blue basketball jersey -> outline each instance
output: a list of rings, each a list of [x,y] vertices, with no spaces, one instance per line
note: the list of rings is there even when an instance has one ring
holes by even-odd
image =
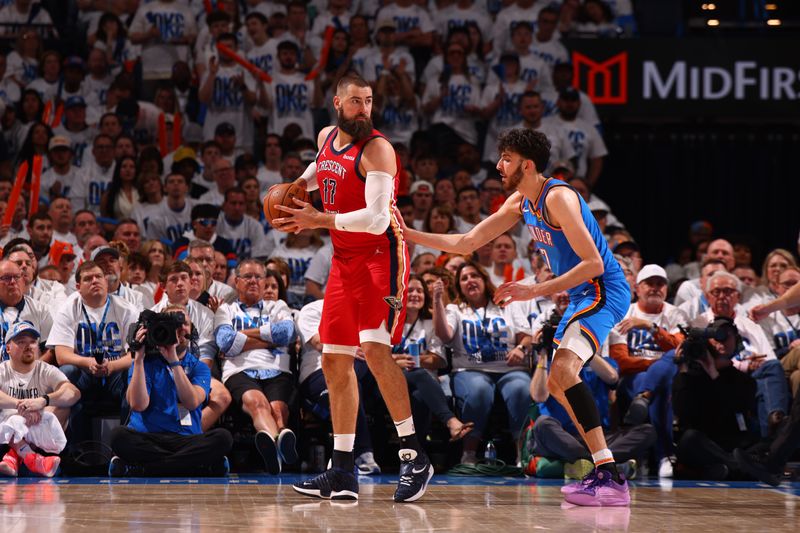
[[[577,195],[581,206],[581,216],[598,250],[604,265],[604,273],[596,280],[588,280],[568,291],[573,301],[599,281],[612,281],[625,280],[623,271],[609,249],[606,241],[594,217],[582,197],[567,184],[554,178],[548,178],[535,201],[525,198],[522,204],[522,214],[536,246],[537,252],[543,255],[546,263],[556,276],[560,276],[575,267],[581,260],[572,248],[561,228],[553,226],[545,219],[545,199],[549,191],[555,187],[567,187]]]

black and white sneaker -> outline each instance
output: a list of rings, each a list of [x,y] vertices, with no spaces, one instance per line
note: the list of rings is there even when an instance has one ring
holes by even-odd
[[[358,482],[354,473],[335,469],[329,469],[314,478],[293,485],[294,490],[305,495],[334,500],[358,500]]]
[[[423,496],[430,480],[434,474],[434,470],[427,456],[423,453],[418,454],[415,450],[401,449],[400,452],[401,464],[399,474],[400,476],[399,481],[394,497],[394,502],[412,502],[417,500]]]
[[[267,472],[272,475],[280,474],[281,470],[280,460],[278,454],[278,449],[275,441],[271,435],[265,431],[259,431],[255,436],[255,442],[256,448],[264,461]]]

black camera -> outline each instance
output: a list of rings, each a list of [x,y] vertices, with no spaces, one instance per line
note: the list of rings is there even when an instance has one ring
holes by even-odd
[[[176,331],[185,323],[184,313],[178,312],[167,312],[157,313],[149,310],[145,310],[140,313],[138,321],[130,326],[127,340],[131,351],[138,351],[143,345],[147,354],[158,354],[160,346],[165,347],[178,344]],[[147,332],[143,343],[139,343],[136,339],[136,333],[140,327],[146,328]]]
[[[548,319],[543,325],[541,330],[542,332],[540,342],[532,345],[532,348],[536,351],[546,350],[548,357],[550,356],[553,346],[554,337],[563,315],[555,311],[554,311]]]
[[[737,339],[737,347],[733,353],[740,351],[741,339],[732,319],[725,317],[717,317],[714,321],[705,328],[687,328],[683,326],[679,326],[680,331],[684,334],[686,338],[682,345],[682,357],[679,361],[676,357],[675,363],[699,361],[704,358],[708,352],[708,341],[712,339],[722,343],[732,335]]]

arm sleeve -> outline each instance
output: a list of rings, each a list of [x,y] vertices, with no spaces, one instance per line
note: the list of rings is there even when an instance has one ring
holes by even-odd
[[[655,361],[638,357],[634,357],[630,356],[627,344],[611,344],[609,351],[610,355],[618,364],[620,375],[624,376],[634,374],[645,371]]]
[[[379,235],[387,230],[390,220],[390,204],[395,179],[387,173],[380,171],[369,171],[366,178],[365,191],[366,207],[352,212],[336,214],[335,219],[336,230],[355,232],[364,232]]]
[[[318,189],[318,183],[316,177],[316,160],[315,162],[310,163],[300,177],[306,181],[306,190],[310,192]]]

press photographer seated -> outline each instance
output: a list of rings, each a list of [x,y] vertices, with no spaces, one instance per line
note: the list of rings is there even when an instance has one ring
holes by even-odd
[[[208,400],[211,378],[209,368],[191,352],[192,324],[184,306],[167,306],[163,313],[143,313],[131,331],[133,337],[128,339],[135,357],[128,374],[127,400],[132,410],[127,427],[118,427],[112,432],[111,447],[116,455],[109,465],[109,476],[141,475],[152,476],[225,475],[229,470],[226,456],[232,445],[232,437],[226,430],[219,428],[203,433],[201,426],[202,405]]]
[[[757,437],[748,430],[747,421],[754,411],[756,402],[756,384],[754,379],[747,374],[736,369],[731,362],[731,355],[737,352],[737,344],[741,344],[741,338],[731,319],[718,317],[708,328],[687,330],[687,340],[677,349],[676,360],[679,365],[679,372],[673,382],[673,407],[678,439],[676,477],[683,472],[685,477],[698,477],[719,480],[726,479],[738,466],[731,452],[736,448],[746,448],[756,441]],[[692,472],[686,472],[682,467],[688,467]]]

